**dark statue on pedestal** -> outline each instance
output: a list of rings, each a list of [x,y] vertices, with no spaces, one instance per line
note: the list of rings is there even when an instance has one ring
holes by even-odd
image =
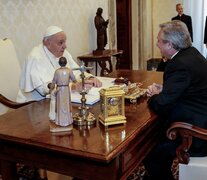
[[[102,16],[103,10],[102,8],[98,8],[96,14],[95,18],[94,19],[95,26],[97,30],[97,49],[93,52],[95,53],[99,53],[105,50],[105,47],[107,43],[107,28],[109,21],[110,20],[106,20],[106,22]]]

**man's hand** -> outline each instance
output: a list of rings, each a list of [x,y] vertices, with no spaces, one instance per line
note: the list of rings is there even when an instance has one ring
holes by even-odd
[[[155,94],[159,94],[162,90],[163,86],[162,88],[162,85],[154,83],[152,85],[148,86],[147,92],[147,96],[150,97],[154,95]]]
[[[90,78],[85,80],[85,82],[84,86],[86,90],[87,91],[88,91],[93,87],[101,87],[102,85],[101,81],[98,79],[94,77],[92,77]],[[71,89],[72,91],[76,91],[78,92],[82,91],[82,81],[78,81],[78,82],[72,84]]]
[[[94,88],[95,87],[101,87],[102,86],[102,82],[98,79],[94,77],[92,77],[87,80],[85,81],[92,84]]]
[[[82,90],[82,81],[78,81],[78,82],[72,84],[71,89],[73,91],[81,92]],[[93,87],[93,86],[92,82],[87,82],[90,80],[86,80],[84,86],[87,92]]]

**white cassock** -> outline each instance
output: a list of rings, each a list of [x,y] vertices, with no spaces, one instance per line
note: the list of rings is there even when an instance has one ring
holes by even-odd
[[[18,93],[16,101],[19,102],[24,102],[34,100],[40,100],[46,98],[46,96],[49,92],[49,90],[47,86],[52,80],[56,69],[57,69],[61,66],[58,64],[59,58],[56,58],[43,44],[39,44],[41,45],[34,47],[30,54],[29,53],[28,58],[24,63],[20,79],[20,89]],[[79,68],[78,64],[75,62],[70,54],[67,50],[65,50],[63,55],[67,60],[67,64],[66,66],[70,68]],[[80,79],[80,71],[74,71],[74,76],[75,74],[76,79]]]

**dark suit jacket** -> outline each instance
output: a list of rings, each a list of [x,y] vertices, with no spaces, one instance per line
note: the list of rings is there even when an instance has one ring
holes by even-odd
[[[193,42],[193,34],[192,23],[191,16],[189,16],[184,14],[181,16],[178,15],[174,17],[173,16],[172,20],[180,20],[186,24],[192,40]]]
[[[207,16],[206,19],[204,32],[204,44],[206,44],[207,42]]]
[[[164,72],[166,66],[169,60],[165,61],[165,63],[162,59],[161,61],[158,65],[156,71],[159,71]]]
[[[169,61],[165,69],[163,77],[163,91],[159,94],[151,97],[148,102],[150,107],[157,113],[167,119],[169,123],[175,121],[181,121],[191,123],[200,127],[207,129],[207,62],[205,58],[200,54],[198,50],[193,47],[191,47],[181,51],[170,60]],[[194,145],[198,145],[194,143]]]

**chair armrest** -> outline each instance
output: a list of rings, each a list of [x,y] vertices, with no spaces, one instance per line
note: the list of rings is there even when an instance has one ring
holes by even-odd
[[[171,124],[167,131],[167,137],[172,140],[176,139],[179,135],[180,137],[181,135],[182,141],[181,145],[177,147],[176,151],[176,155],[179,161],[179,163],[188,164],[189,160],[189,155],[188,150],[189,150],[192,143],[192,137],[196,137],[205,140],[207,140],[207,130],[193,125],[188,123],[182,122],[175,122]]]
[[[34,102],[36,101],[31,101],[22,103],[18,103],[10,100],[6,98],[6,97],[1,94],[0,95],[0,103],[1,103],[6,106],[13,109],[16,109],[20,107],[24,106],[33,102]]]

